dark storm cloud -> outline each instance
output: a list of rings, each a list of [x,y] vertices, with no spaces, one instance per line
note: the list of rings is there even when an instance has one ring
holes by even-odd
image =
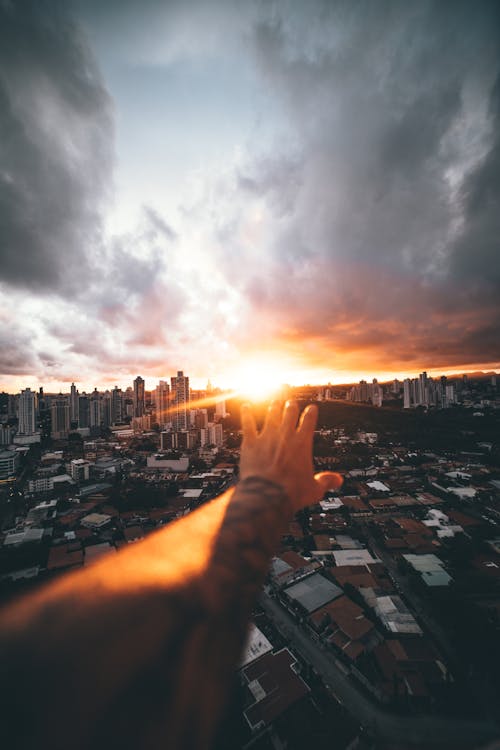
[[[91,55],[77,28],[66,15],[63,3],[47,0],[19,2],[0,1],[0,280],[7,284],[29,287],[38,291],[50,290],[65,291],[66,286],[75,288],[88,270],[88,255],[99,240],[101,202],[107,191],[111,177],[112,159],[112,127],[111,104]]]
[[[28,332],[19,329],[15,321],[12,320],[0,325],[0,373],[5,374],[30,374],[33,370],[37,363],[32,347],[32,338]]]
[[[301,160],[289,218],[285,223],[270,199],[266,205],[275,216],[267,266],[259,270],[247,253],[247,274],[240,285],[262,316],[275,314],[277,331],[289,329],[300,337],[325,329],[324,346],[352,351],[375,348],[390,367],[393,355],[403,361],[409,352],[415,359],[429,357],[443,365],[462,357],[461,362],[500,359],[500,338],[491,335],[490,321],[500,316],[499,210],[500,186],[500,6],[496,3],[436,2],[310,3],[304,15],[288,13],[278,4],[272,20],[264,20],[254,28],[255,57],[267,85],[285,108]],[[269,173],[265,167],[239,183],[240,192],[269,195]],[[272,187],[274,192],[290,192],[291,177],[285,160],[273,170]],[[442,321],[443,309],[462,325]],[[390,338],[382,333],[391,321],[394,327]],[[356,321],[356,327],[345,328],[345,318]],[[440,329],[432,320],[440,316]],[[399,336],[402,346],[392,344]]]
[[[452,257],[452,270],[464,280],[465,285],[469,279],[473,285],[479,281],[481,294],[500,295],[500,70],[492,90],[490,100],[492,135],[490,147],[482,160],[467,176],[462,187],[461,194],[463,205],[464,227],[456,243]]]

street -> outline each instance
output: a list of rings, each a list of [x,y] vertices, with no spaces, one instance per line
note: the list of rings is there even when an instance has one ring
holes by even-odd
[[[393,742],[403,742],[421,747],[427,744],[476,747],[500,735],[499,728],[494,724],[484,721],[474,721],[440,717],[432,715],[402,716],[386,711],[360,691],[354,682],[346,673],[346,667],[338,662],[333,655],[316,644],[295,622],[289,613],[275,600],[263,592],[260,598],[260,603],[268,616],[293,649],[304,661],[312,666],[351,715],[376,737]]]

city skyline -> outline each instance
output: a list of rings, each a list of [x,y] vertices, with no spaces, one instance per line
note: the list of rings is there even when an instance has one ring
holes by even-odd
[[[423,374],[418,372],[408,372],[388,375],[381,373],[365,374],[357,379],[341,381],[328,380],[313,382],[286,383],[277,379],[265,384],[263,378],[253,386],[248,379],[245,387],[213,383],[208,378],[193,379],[188,376],[183,379],[192,384],[187,386],[190,391],[203,392],[209,395],[213,392],[238,397],[251,396],[252,392],[257,397],[267,398],[284,386],[298,387],[333,386],[350,386],[370,382],[388,386],[397,381],[402,387],[404,382],[417,379]],[[43,389],[44,394],[54,396],[60,393],[70,398],[70,408],[72,412],[76,407],[71,406],[73,395],[84,394],[90,396],[94,391],[113,394],[117,389],[124,397],[128,392],[134,404],[134,416],[142,416],[142,413],[135,413],[136,407],[135,385],[137,380],[142,381],[142,409],[144,409],[145,394],[150,393],[153,399],[168,400],[175,391],[174,383],[178,376],[166,374],[159,378],[143,378],[137,374],[128,381],[101,384],[96,382],[89,384],[74,381],[61,383],[61,387],[53,390],[47,389],[43,383],[33,384],[26,383],[17,391],[10,391],[11,395],[21,394],[25,389],[31,390],[34,395]],[[423,372],[431,381],[446,378],[454,379],[500,377],[500,373],[494,370],[484,371],[472,370],[468,371],[460,370],[446,372],[428,367]]]
[[[0,7],[0,227],[0,390],[16,392],[43,384],[54,393],[74,382],[122,387],[140,372],[149,384],[183,367],[196,388],[208,377],[221,388],[240,387],[260,373],[290,385],[356,382],[364,378],[402,379],[425,370],[442,375],[500,368],[500,283],[498,257],[500,178],[500,12],[496,2],[440,4],[310,2],[247,3],[240,7],[224,0],[188,3],[71,1],[65,4],[44,0]]]

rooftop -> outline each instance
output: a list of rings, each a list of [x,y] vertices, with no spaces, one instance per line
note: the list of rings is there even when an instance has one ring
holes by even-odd
[[[310,613],[323,606],[334,599],[342,595],[342,589],[341,589],[318,573],[314,574],[302,580],[286,589],[286,595],[291,599],[297,602]]]
[[[378,558],[374,558],[370,552],[366,549],[350,549],[346,550],[334,551],[333,554],[336,566],[341,566],[364,565],[379,562]]]
[[[254,623],[251,623],[244,649],[240,662],[240,669],[255,661],[262,656],[272,650],[272,645],[266,637]]]
[[[268,653],[242,670],[243,675],[254,700],[252,704],[244,711],[244,715],[252,730],[265,727],[271,723],[285,711],[309,692],[309,688],[297,674],[293,668],[296,660],[286,647],[276,654]]]

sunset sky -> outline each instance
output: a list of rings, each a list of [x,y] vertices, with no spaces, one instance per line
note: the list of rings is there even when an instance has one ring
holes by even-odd
[[[265,1],[74,0],[62,3],[0,1],[0,388],[12,392],[26,386],[65,389],[72,380],[87,388],[127,385],[140,373],[149,386],[181,369],[200,387],[209,377],[216,386],[236,386],[242,372],[265,370],[293,384],[413,375],[423,369],[437,372],[500,369],[500,2],[406,2]]]

